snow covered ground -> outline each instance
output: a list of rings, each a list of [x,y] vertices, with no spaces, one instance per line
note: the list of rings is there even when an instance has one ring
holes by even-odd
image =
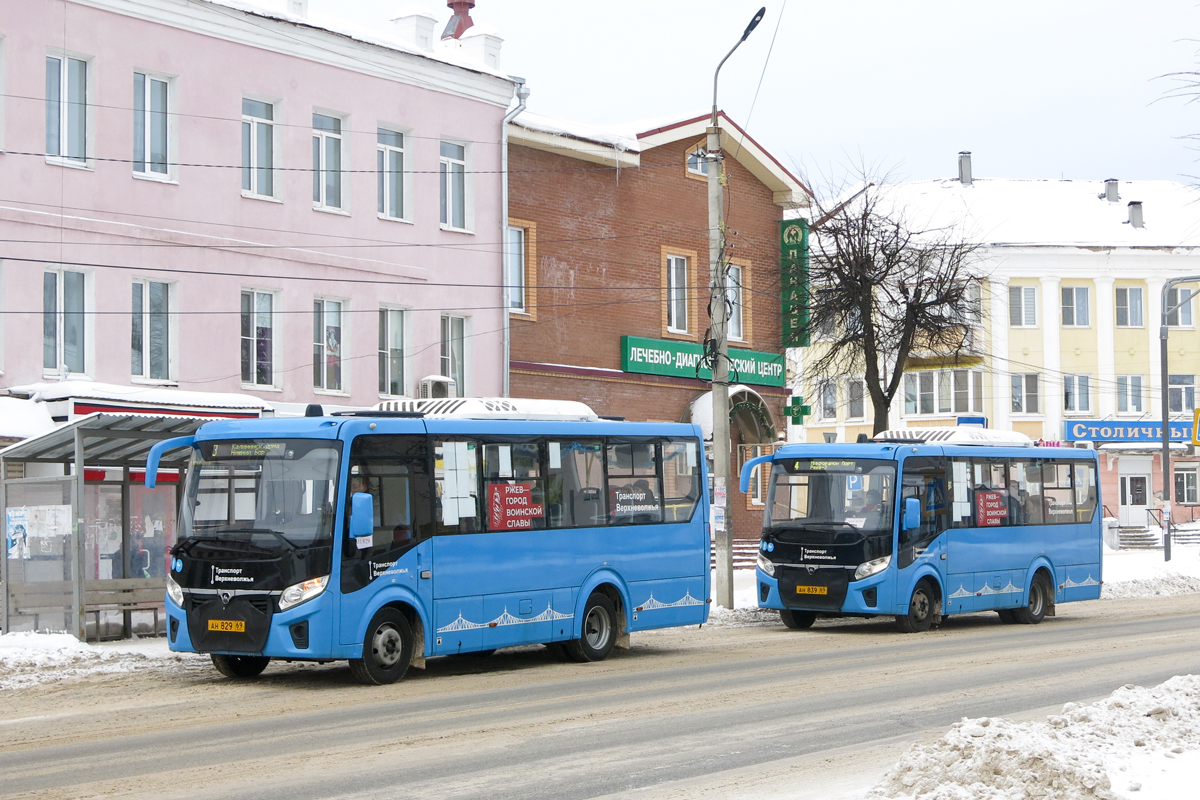
[[[837,795],[825,795],[826,800],[1017,800],[1035,798],[1116,800],[1194,798],[1200,779],[1200,675],[1178,676],[1156,687],[1124,686],[1102,701],[1086,705],[1071,703],[1044,721],[1016,722],[1001,718],[964,719],[934,743],[913,745],[884,775],[866,774],[852,790],[842,784]],[[47,684],[69,684],[108,674],[144,671],[179,672],[210,669],[207,657],[171,653],[161,638],[94,645],[80,643],[68,635],[16,633],[0,636],[0,691],[20,690]],[[1200,547],[1175,547],[1173,561],[1164,563],[1161,551],[1105,551],[1103,599],[1158,597],[1200,592]],[[753,570],[735,571],[735,610],[713,608],[711,626],[779,625],[776,613],[757,610]],[[772,798],[790,797],[788,790],[777,786]]]

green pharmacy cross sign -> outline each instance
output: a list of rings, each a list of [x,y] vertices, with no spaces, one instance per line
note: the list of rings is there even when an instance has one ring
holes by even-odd
[[[783,412],[785,416],[789,417],[792,424],[803,425],[804,418],[812,414],[812,410],[810,406],[804,404],[803,398],[793,396],[789,404],[784,406]]]
[[[800,219],[781,221],[781,323],[783,347],[806,347],[810,345],[808,291],[809,275],[808,220]]]

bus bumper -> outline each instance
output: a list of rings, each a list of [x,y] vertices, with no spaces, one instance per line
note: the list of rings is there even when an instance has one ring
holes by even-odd
[[[235,655],[259,655],[283,659],[310,660],[327,660],[340,657],[330,649],[333,641],[331,622],[334,617],[334,597],[326,591],[318,597],[287,610],[273,612],[266,643],[260,653],[252,654],[241,652]],[[198,653],[190,637],[185,611],[168,598],[166,602],[168,642],[170,651]]]
[[[852,581],[848,584],[845,599],[838,613],[861,615],[874,615],[888,612],[882,609],[880,585],[885,581],[887,572],[858,581]],[[757,588],[759,607],[779,610],[787,608],[805,610],[803,604],[798,605],[794,603],[785,605],[780,594],[779,581],[756,567]],[[828,607],[815,607],[809,610],[829,613]]]

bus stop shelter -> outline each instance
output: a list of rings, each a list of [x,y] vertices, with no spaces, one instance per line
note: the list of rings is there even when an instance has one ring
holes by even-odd
[[[181,480],[191,451],[182,449],[163,454],[159,488],[144,488],[144,467],[150,448],[160,440],[189,435],[211,418],[99,412],[0,450],[0,516],[5,528],[5,556],[0,562],[0,631],[67,631],[81,640],[128,637],[138,632],[158,633],[170,551],[173,546]]]

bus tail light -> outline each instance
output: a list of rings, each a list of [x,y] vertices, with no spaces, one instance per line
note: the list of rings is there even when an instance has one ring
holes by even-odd
[[[768,576],[774,577],[775,573],[775,564],[769,561],[760,553],[757,558],[757,567]]]
[[[890,555],[869,561],[859,565],[854,574],[854,580],[861,580],[879,573],[887,569],[890,564],[891,556]]]
[[[293,585],[285,589],[280,597],[278,604],[280,610],[284,611],[318,596],[324,591],[330,576],[322,576]]]

